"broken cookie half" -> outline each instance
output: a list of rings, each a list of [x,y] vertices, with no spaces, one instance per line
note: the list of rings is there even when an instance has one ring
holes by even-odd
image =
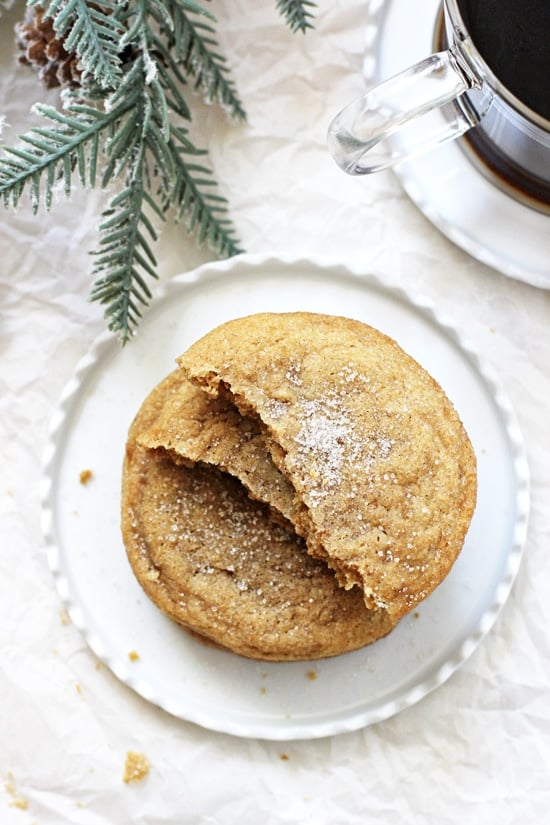
[[[252,500],[238,479],[206,462],[174,461],[173,450],[143,446],[148,433],[154,432],[165,408],[181,390],[180,373],[173,373],[154,389],[143,404],[130,429],[127,442],[122,485],[122,534],[131,566],[145,593],[166,615],[187,628],[240,655],[258,659],[284,661],[318,659],[356,650],[386,635],[393,627],[385,611],[367,609],[359,590],[347,591],[339,586],[331,570],[321,561],[310,556],[287,520],[274,521],[267,505]],[[196,409],[191,405],[181,417],[181,423],[191,426]]]

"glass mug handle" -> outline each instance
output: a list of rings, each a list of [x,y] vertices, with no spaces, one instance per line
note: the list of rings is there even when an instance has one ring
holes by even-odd
[[[465,101],[455,105],[463,94],[475,84],[461,67],[452,51],[448,50],[434,54],[377,86],[344,108],[330,124],[327,139],[329,149],[337,164],[347,173],[353,175],[369,174],[394,165],[462,135],[479,122],[480,118]],[[386,139],[401,131],[406,138],[406,151]],[[432,118],[434,111],[442,109],[446,117]]]

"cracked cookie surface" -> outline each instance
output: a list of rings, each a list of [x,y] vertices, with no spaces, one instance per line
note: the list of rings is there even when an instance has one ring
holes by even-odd
[[[129,561],[144,591],[163,612],[182,625],[243,656],[271,660],[317,659],[357,649],[387,634],[393,626],[384,610],[367,610],[358,587],[350,591],[342,589],[325,563],[306,554],[303,541],[294,533],[273,522],[266,505],[251,500],[242,484],[232,476],[202,465],[189,467],[175,463],[167,450],[147,448],[140,443],[140,435],[152,428],[179,385],[177,372],[166,378],[145,400],[129,431],[123,475],[122,502],[122,530]]]

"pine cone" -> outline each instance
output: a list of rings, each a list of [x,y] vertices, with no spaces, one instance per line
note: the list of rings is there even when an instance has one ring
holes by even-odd
[[[51,18],[44,19],[44,10],[38,7],[27,7],[24,20],[16,25],[15,29],[18,45],[22,52],[19,58],[20,62],[38,69],[39,77],[48,89],[61,86],[77,88],[80,84],[82,74],[76,55],[65,50],[62,39],[57,38]]]

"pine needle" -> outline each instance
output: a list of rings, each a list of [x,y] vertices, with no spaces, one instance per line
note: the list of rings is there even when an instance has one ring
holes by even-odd
[[[293,32],[302,31],[304,34],[308,28],[312,28],[312,22],[313,15],[308,9],[315,7],[316,3],[306,0],[276,0],[276,6],[281,15],[285,18],[287,24]]]
[[[36,103],[34,110],[52,124],[48,127],[36,127],[20,137],[21,148],[4,147],[4,156],[0,157],[0,193],[6,206],[17,207],[23,193],[27,187],[31,187],[32,212],[37,214],[41,200],[38,196],[39,187],[38,182],[45,175],[46,179],[42,197],[47,210],[52,204],[54,186],[59,179],[64,179],[66,194],[71,192],[71,170],[78,167],[80,180],[83,185],[94,186],[97,149],[97,141],[101,133],[105,133],[132,108],[132,102],[129,98],[116,110],[106,113],[88,106],[81,111],[70,109],[64,114],[49,106]],[[84,151],[88,149],[89,172],[87,177]]]
[[[223,215],[226,210],[226,202],[224,198],[209,191],[208,187],[214,183],[209,169],[203,165],[189,162],[187,156],[198,156],[204,154],[191,145],[184,130],[174,129],[169,144],[175,161],[176,173],[169,189],[163,190],[163,208],[173,207],[175,211],[175,217],[178,222],[186,221],[189,232],[195,233],[199,247],[205,244],[222,256],[231,256],[242,252],[230,223]]]
[[[27,5],[43,8],[64,48],[77,57],[83,72],[81,88],[64,92],[63,110],[37,103],[34,108],[44,122],[21,136],[16,147],[4,147],[0,160],[0,197],[6,207],[16,207],[27,193],[33,213],[51,208],[60,187],[68,197],[77,180],[81,187],[117,185],[108,205],[101,215],[98,250],[94,252],[92,299],[103,306],[108,327],[125,344],[131,339],[152,296],[149,280],[157,278],[154,244],[158,239],[154,221],[163,224],[169,213],[191,233],[199,246],[206,245],[219,256],[235,255],[242,250],[228,215],[228,201],[217,193],[215,181],[206,161],[206,151],[196,147],[182,124],[191,120],[191,110],[185,97],[189,81],[208,102],[216,103],[237,120],[244,120],[246,115],[215,37],[216,16],[199,0],[130,0],[98,3],[93,0],[28,0]],[[277,7],[293,31],[311,28],[310,0],[277,0]],[[0,0],[0,10],[11,6],[10,0]]]
[[[100,226],[101,248],[96,254],[94,273],[96,279],[90,298],[105,306],[105,316],[108,321],[108,328],[117,335],[123,345],[130,340],[142,316],[142,310],[149,302],[152,296],[142,271],[151,277],[156,278],[156,260],[147,240],[147,235],[153,242],[158,238],[151,222],[144,213],[146,202],[143,180],[143,159],[140,155],[129,172],[125,188],[111,200],[109,207],[102,213],[103,220]]]
[[[175,58],[182,66],[186,74],[195,79],[194,87],[201,91],[208,103],[218,103],[235,119],[245,121],[246,113],[233,84],[228,78],[228,69],[225,58],[217,51],[218,45],[212,35],[214,31],[213,27],[194,17],[192,13],[187,13],[184,9],[192,4],[169,0],[166,4],[171,12],[172,29],[164,31],[169,46],[173,51]]]

